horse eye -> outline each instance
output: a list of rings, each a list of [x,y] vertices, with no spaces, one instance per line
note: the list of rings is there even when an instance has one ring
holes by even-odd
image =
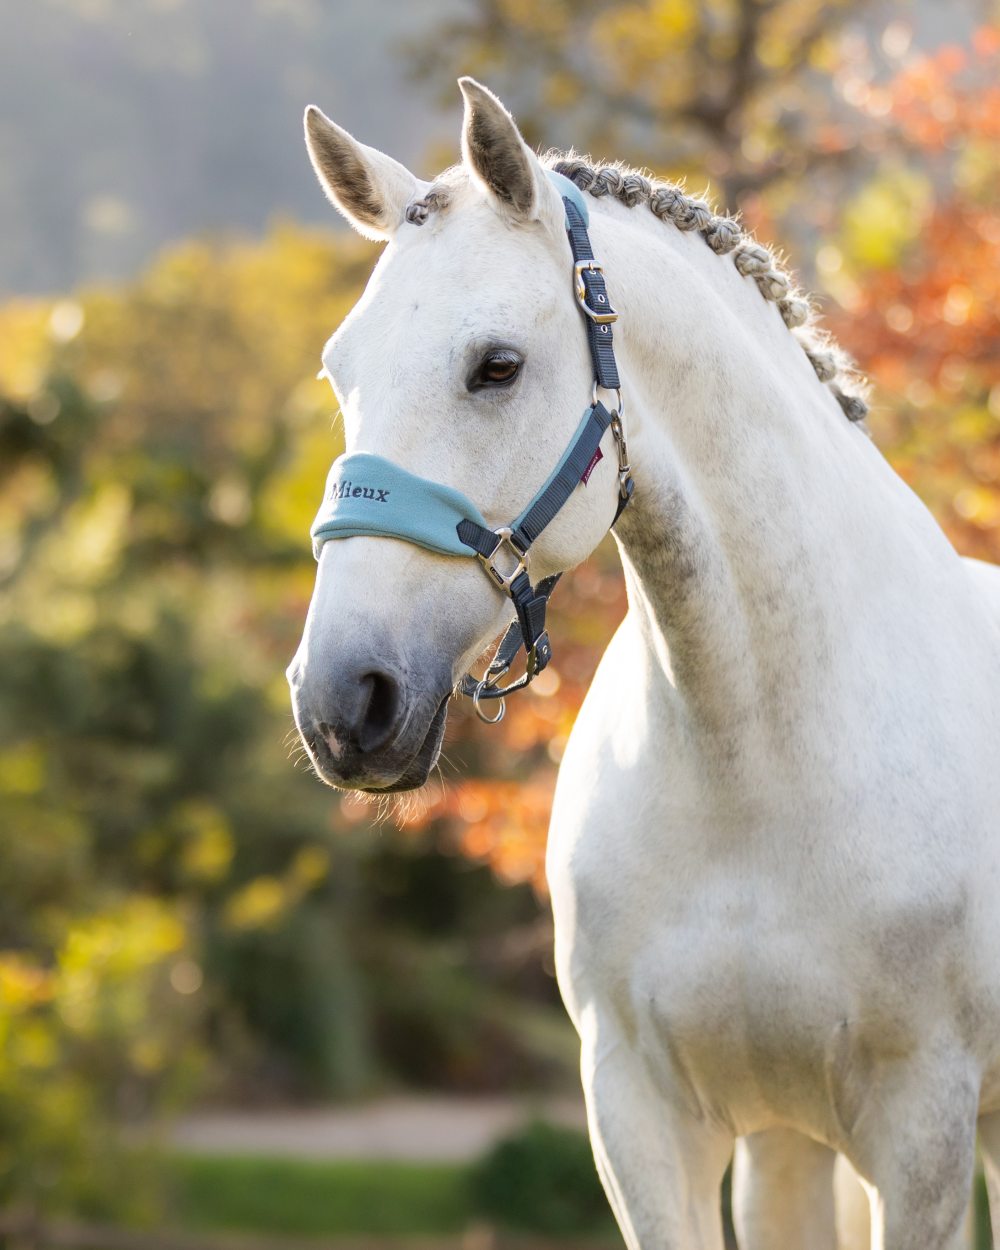
[[[522,362],[520,357],[513,351],[500,349],[489,352],[483,359],[468,382],[468,389],[472,391],[485,388],[497,388],[510,385],[518,375]]]

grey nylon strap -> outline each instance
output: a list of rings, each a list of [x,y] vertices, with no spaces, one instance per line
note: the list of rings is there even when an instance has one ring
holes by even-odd
[[[599,401],[590,408],[582,428],[552,478],[542,489],[512,528],[511,539],[521,553],[525,553],[569,499],[594,457],[613,416]],[[457,525],[456,530],[461,541],[483,556],[491,556],[500,544],[496,533],[466,518]]]
[[[586,328],[597,381],[604,389],[615,390],[621,386],[613,349],[613,331],[610,323],[599,324],[588,317]],[[585,222],[575,204],[570,199],[564,199],[567,223],[567,234],[576,264],[595,259]],[[598,269],[582,268],[578,270],[583,282],[586,306],[595,314],[606,315],[614,313],[609,300],[603,272]]]
[[[592,406],[583,429],[553,478],[522,516],[512,534],[512,538],[522,550],[526,551],[565,504],[574,490],[578,486],[595,455],[602,439],[611,422],[611,415],[599,400]]]

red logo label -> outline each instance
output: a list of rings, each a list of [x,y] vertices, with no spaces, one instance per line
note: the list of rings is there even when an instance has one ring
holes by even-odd
[[[603,454],[599,446],[581,477],[581,482],[586,485],[593,471],[597,465],[603,458]]]

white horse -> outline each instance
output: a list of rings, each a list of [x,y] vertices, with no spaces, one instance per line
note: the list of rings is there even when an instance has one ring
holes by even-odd
[[[735,1216],[742,1250],[828,1250],[836,1245],[832,1175],[838,1151],[851,1162],[871,1195],[872,1245],[890,1250],[951,1250],[968,1203],[978,1126],[1000,1230],[1000,585],[995,569],[964,561],[855,422],[864,408],[836,384],[837,361],[789,329],[805,312],[768,254],[677,190],[572,160],[561,167],[594,192],[591,234],[621,318],[616,328],[636,491],[617,528],[630,609],[601,663],[562,761],[547,850],[560,987],[582,1041],[582,1074],[596,1163],[626,1241],[633,1250],[721,1250],[719,1183],[735,1145]],[[466,78],[462,165],[429,185],[310,109],[305,121],[311,160],[333,204],[366,236],[388,241],[363,297],[327,345],[322,360],[343,408],[348,451],[367,450],[472,497],[492,526],[506,524],[547,478],[589,399],[592,374],[558,193],[499,100]],[[335,786],[383,791],[420,786],[437,756],[452,688],[509,618],[509,605],[474,561],[434,554],[392,537],[356,537],[324,545],[303,639],[289,672],[297,723],[320,775]],[[609,529],[619,490],[611,433],[601,461],[530,552],[533,578],[582,562]]]

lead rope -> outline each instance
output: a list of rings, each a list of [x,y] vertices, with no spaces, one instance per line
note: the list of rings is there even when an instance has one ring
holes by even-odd
[[[500,723],[506,711],[506,697],[526,688],[549,663],[552,653],[545,622],[547,603],[562,574],[555,574],[532,586],[527,566],[527,554],[532,543],[563,506],[595,461],[604,432],[610,427],[618,456],[619,500],[612,528],[631,499],[634,487],[623,423],[624,409],[619,375],[614,355],[612,326],[619,316],[610,304],[602,267],[595,259],[583,213],[571,197],[563,196],[567,234],[574,261],[574,287],[576,300],[586,319],[588,342],[594,369],[592,402],[579,432],[552,479],[512,527],[492,531],[466,519],[457,526],[460,540],[474,550],[492,581],[512,598],[516,617],[503,636],[482,679],[465,674],[458,689],[472,700],[477,715],[488,724]],[[523,647],[527,664],[522,676],[503,687],[499,686]],[[598,398],[600,389],[616,394],[616,408],[610,412]],[[482,706],[482,701],[498,701],[497,713],[491,717]],[[497,567],[496,558],[502,551],[508,562],[507,571]]]

